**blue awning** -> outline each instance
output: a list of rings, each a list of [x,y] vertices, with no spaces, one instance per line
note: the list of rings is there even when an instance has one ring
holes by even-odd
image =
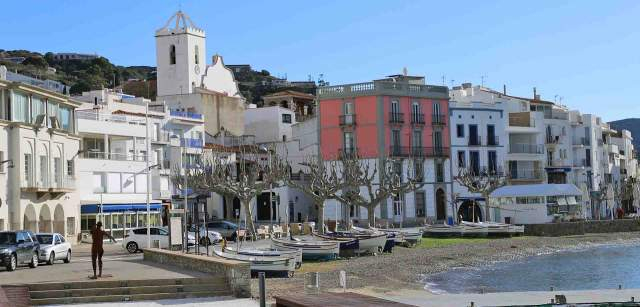
[[[146,211],[147,207],[146,203],[128,203],[123,204],[102,204],[102,212],[105,213],[114,212],[137,211]],[[81,213],[83,214],[100,213],[100,204],[88,204],[81,206]],[[150,211],[157,211],[161,210],[162,206],[160,203],[150,203]]]
[[[465,201],[470,200],[481,201],[485,201],[485,198],[480,196],[476,197],[470,196],[472,197],[458,197],[457,196],[456,201]]]
[[[571,171],[571,167],[545,167],[545,170],[548,172],[569,172]]]

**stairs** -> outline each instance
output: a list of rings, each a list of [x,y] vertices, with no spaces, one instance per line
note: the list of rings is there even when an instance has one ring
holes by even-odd
[[[206,297],[229,296],[233,295],[224,278],[182,278],[180,279],[121,280],[70,282],[31,284],[23,285],[29,288],[30,301],[32,305],[72,304],[106,302],[138,301]]]

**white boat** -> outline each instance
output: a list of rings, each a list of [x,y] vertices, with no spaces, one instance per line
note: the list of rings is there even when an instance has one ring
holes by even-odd
[[[254,256],[235,253],[224,252],[215,248],[213,253],[222,258],[246,262],[250,263],[250,269],[253,276],[259,272],[265,272],[266,274],[281,275],[285,275],[289,277],[292,277],[295,271],[295,265],[296,263],[295,258],[287,256]]]
[[[520,226],[501,223],[493,222],[480,222],[476,223],[468,222],[462,222],[463,225],[474,228],[477,227],[485,227],[488,236],[509,236],[518,235],[524,233],[524,226]]]
[[[465,230],[464,226],[458,225],[436,224],[434,225],[429,225],[425,226],[424,231],[424,236],[429,237],[458,237],[462,236]]]
[[[381,232],[369,233],[340,232],[339,232],[331,232],[323,235],[317,234],[313,235],[326,240],[333,240],[342,242],[343,241],[358,240],[358,245],[356,251],[357,254],[361,254],[368,253],[375,254],[383,251],[387,240],[387,234]]]
[[[415,245],[422,240],[423,232],[424,231],[416,230],[392,229],[369,228],[369,229],[387,233],[394,234],[394,241],[396,245]]]
[[[295,259],[296,263],[296,269],[300,268],[302,263],[302,249],[294,250],[277,250],[268,248],[264,248],[242,249],[236,250],[235,247],[231,247],[227,246],[225,249],[225,252],[252,256],[275,257],[289,257]]]
[[[323,260],[330,260],[335,259],[338,255],[340,242],[332,241],[309,240],[295,239],[294,240],[283,238],[271,238],[271,247],[275,250],[293,251],[302,250],[302,259]]]

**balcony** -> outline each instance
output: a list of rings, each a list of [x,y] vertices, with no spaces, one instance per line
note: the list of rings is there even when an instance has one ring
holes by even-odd
[[[353,147],[349,148],[343,148],[339,149],[338,153],[338,157],[339,159],[348,158],[357,158],[357,148]]]
[[[535,121],[530,112],[519,112],[515,113],[509,113],[509,126],[516,127],[534,128],[535,126]]]
[[[475,135],[476,136],[470,135],[468,139],[468,146],[481,146],[481,139],[479,136]]]
[[[57,180],[50,181],[46,180],[42,180],[38,181],[30,180],[23,181],[21,185],[21,192],[29,192],[36,193],[38,198],[42,197],[46,194],[50,194],[54,198],[61,194],[74,191],[76,188],[75,178],[71,177],[67,177],[63,178],[60,178]]]
[[[340,127],[341,126],[352,126],[356,124],[356,115],[354,114],[349,114],[347,115],[341,115],[339,118]]]
[[[203,147],[203,143],[202,139],[188,138],[184,138],[180,139],[180,145],[181,147],[196,148],[201,148]]]
[[[169,143],[170,141],[170,135],[168,131],[164,131],[151,136],[151,142],[153,143]]]
[[[82,153],[81,157],[87,159],[115,160],[116,161],[142,161],[142,162],[146,161],[146,156],[141,154],[133,155],[135,154],[127,154],[117,153],[105,152],[93,151],[89,150]]]
[[[505,176],[505,175],[504,171],[501,166],[496,165],[491,167],[485,166],[484,166],[477,168],[471,167],[470,170],[474,175],[482,175]]]
[[[435,126],[442,126],[446,124],[446,116],[444,115],[443,115],[436,114],[432,115],[432,125]]]
[[[413,113],[411,116],[411,123],[415,125],[424,125],[425,123],[424,114],[420,113]]]
[[[449,157],[449,147],[433,147],[395,146],[391,146],[389,149],[389,155],[393,157],[416,157],[420,158],[429,157]]]
[[[403,124],[404,122],[404,114],[402,113],[397,112],[393,112],[389,114],[389,123],[398,124]]]
[[[171,116],[175,117],[179,117],[189,119],[197,120],[202,121],[203,117],[202,114],[190,112],[183,112],[171,110],[170,113]]]
[[[580,159],[576,161],[574,161],[573,166],[574,167],[578,168],[582,168],[591,167],[590,163],[591,162],[586,159]]]
[[[560,136],[558,135],[551,135],[547,134],[545,138],[545,144],[550,145],[555,145],[560,143]]]
[[[497,136],[488,136],[487,139],[487,146],[499,146],[499,137]]]
[[[532,144],[520,144],[514,143],[516,144],[510,144],[509,147],[509,153],[512,154],[542,154],[543,150],[542,145]]]
[[[517,168],[519,169],[510,169],[509,174],[509,179],[515,181],[538,181],[543,179],[543,174],[544,174],[543,170],[539,169],[523,169]]]
[[[579,138],[574,138],[573,143],[574,146],[590,146],[590,139],[585,137],[581,137]]]
[[[401,82],[374,81],[370,82],[360,83],[321,87],[317,89],[318,99],[326,99],[343,98],[361,96],[404,96],[428,98],[445,99],[449,98],[448,88],[444,86],[424,85]]]

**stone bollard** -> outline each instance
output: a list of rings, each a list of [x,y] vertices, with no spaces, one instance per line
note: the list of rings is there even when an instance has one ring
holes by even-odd
[[[259,272],[259,291],[260,307],[266,307],[266,292],[265,277],[265,273],[263,272]]]
[[[310,294],[318,294],[319,292],[319,273],[317,272],[310,272],[305,274],[305,292],[306,292]]]

